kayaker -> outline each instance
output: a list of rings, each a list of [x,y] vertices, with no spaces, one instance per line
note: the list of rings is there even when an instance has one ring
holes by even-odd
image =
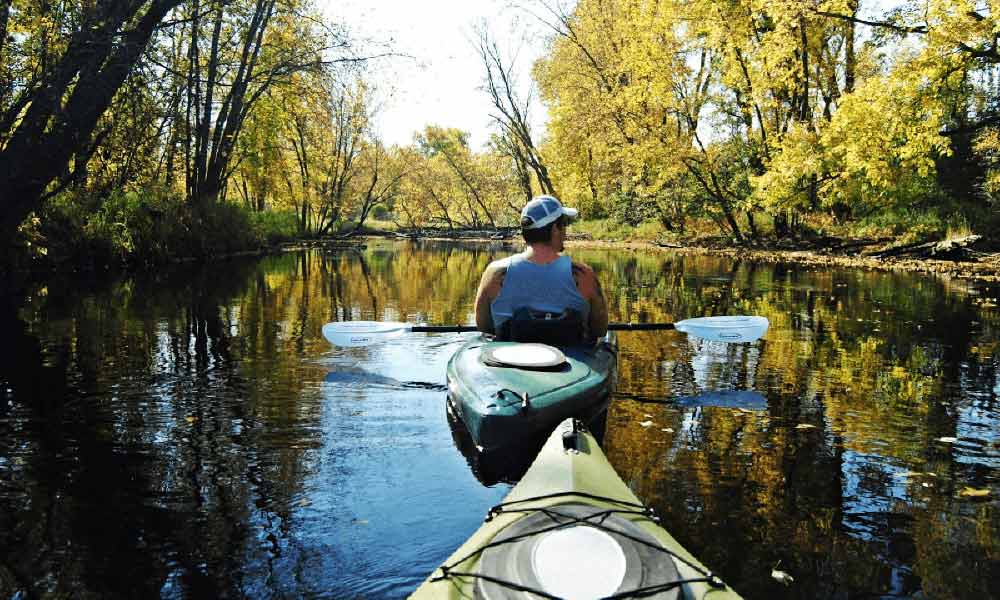
[[[599,281],[591,267],[562,254],[569,224],[578,216],[578,210],[564,206],[553,195],[539,195],[528,202],[521,212],[521,230],[528,247],[524,252],[492,262],[483,274],[475,302],[476,323],[480,331],[496,334],[499,338],[520,341],[539,341],[557,344],[575,343],[595,339],[606,334],[608,322],[607,307]]]

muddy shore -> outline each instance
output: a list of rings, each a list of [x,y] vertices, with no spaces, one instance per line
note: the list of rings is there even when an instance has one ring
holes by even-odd
[[[852,247],[849,243],[830,244],[834,249],[794,248],[723,247],[713,240],[703,244],[697,240],[689,244],[661,244],[643,241],[601,241],[572,236],[567,242],[567,248],[608,248],[641,251],[726,256],[746,260],[777,263],[791,263],[815,266],[855,268],[888,271],[922,272],[949,278],[971,279],[989,282],[1000,282],[1000,252],[972,252],[962,260],[946,260],[902,255],[886,257],[876,256],[879,250],[892,247],[892,242],[859,246],[857,251],[839,251],[835,248]],[[518,246],[522,243],[518,235],[506,234],[502,236],[488,232],[464,232],[460,235],[443,235],[429,232],[420,236],[405,236],[414,240],[483,243],[502,243]],[[404,236],[380,236],[371,235],[355,239],[362,244],[362,240]]]

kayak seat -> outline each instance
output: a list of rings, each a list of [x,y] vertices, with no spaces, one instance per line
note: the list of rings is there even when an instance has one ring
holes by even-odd
[[[504,322],[497,335],[498,341],[509,341],[529,343],[541,343],[561,346],[578,345],[585,341],[584,336],[585,327],[580,313],[572,309],[567,309],[563,312],[558,314],[537,311],[523,307],[514,311],[512,318]]]

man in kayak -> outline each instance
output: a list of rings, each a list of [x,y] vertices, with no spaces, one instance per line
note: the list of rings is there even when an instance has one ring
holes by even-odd
[[[551,343],[571,343],[594,339],[605,335],[608,324],[607,308],[600,284],[593,270],[587,265],[562,255],[568,226],[577,216],[578,210],[563,206],[555,196],[541,195],[532,199],[521,211],[521,230],[528,247],[524,252],[492,262],[483,273],[475,303],[476,324],[480,331],[497,334],[499,338],[523,341],[547,341]]]

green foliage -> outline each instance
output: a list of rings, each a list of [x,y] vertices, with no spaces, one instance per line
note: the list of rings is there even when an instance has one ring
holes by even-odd
[[[581,235],[589,239],[601,241],[654,241],[663,237],[665,233],[663,225],[656,221],[648,221],[635,225],[623,223],[613,218],[578,221],[571,226],[570,235]]]
[[[196,209],[162,190],[152,189],[139,192],[114,191],[106,198],[91,201],[99,206],[95,209],[67,194],[59,195],[46,205],[39,217],[35,233],[36,243],[44,248],[48,260],[55,264],[68,264],[92,267],[126,265],[153,265],[180,258],[207,257],[258,249],[292,238],[295,232],[295,214],[287,212],[253,213],[242,207],[226,203],[215,203]]]
[[[658,214],[658,207],[654,198],[640,197],[634,194],[619,193],[613,195],[608,199],[609,207],[608,214],[617,222],[634,227],[649,219],[655,218]]]
[[[375,218],[366,220],[365,229],[367,231],[379,232],[396,231],[400,228],[393,221],[385,219]]]
[[[293,240],[298,234],[297,216],[294,211],[284,210],[279,211],[247,212],[248,219],[257,239],[262,240],[267,245],[271,246]]]

